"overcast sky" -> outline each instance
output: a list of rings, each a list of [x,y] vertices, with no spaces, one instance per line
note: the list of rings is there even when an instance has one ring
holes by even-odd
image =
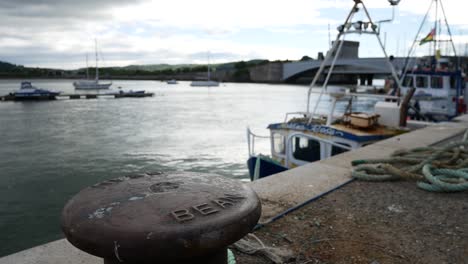
[[[342,23],[354,2],[350,0],[239,0],[233,1],[215,0],[29,0],[0,0],[0,60],[22,65],[71,69],[84,67],[87,52],[90,59],[94,59],[94,39],[97,39],[104,66],[123,66],[131,64],[155,64],[206,63],[209,51],[211,63],[254,59],[300,59],[304,54],[315,58],[318,51],[327,51],[329,44],[328,26],[330,24],[332,40],[336,35],[336,27]],[[381,36],[389,53],[402,56],[411,44],[431,0],[402,0],[395,10],[396,18],[393,24],[383,24]],[[465,54],[468,31],[468,0],[443,0],[445,9],[459,53]],[[370,57],[382,55],[374,36],[363,35],[346,38],[361,41],[360,57]],[[387,0],[366,0],[366,4],[374,20],[383,20],[391,17],[392,12]],[[421,35],[427,35],[433,26],[434,22],[424,25]],[[418,53],[428,52],[429,44],[418,49]],[[434,20],[434,12],[429,19]],[[356,19],[362,19],[360,14]]]

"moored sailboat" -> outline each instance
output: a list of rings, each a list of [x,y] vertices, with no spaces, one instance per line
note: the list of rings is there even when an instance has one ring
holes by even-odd
[[[210,63],[208,55],[207,73],[207,80],[200,80],[192,81],[190,85],[190,86],[201,87],[215,87],[219,86],[219,82],[212,80],[211,79]]]
[[[87,89],[92,90],[109,89],[112,84],[112,82],[104,83],[100,82],[99,79],[98,55],[97,50],[97,41],[95,41],[95,54],[96,68],[96,72],[95,79],[93,80],[89,80],[88,69],[88,64],[87,67],[87,79],[73,82],[73,86],[77,89]]]

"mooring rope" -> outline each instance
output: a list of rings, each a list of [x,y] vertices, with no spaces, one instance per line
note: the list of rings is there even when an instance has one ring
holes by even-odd
[[[251,233],[246,236],[246,237],[241,239],[234,244],[233,245],[234,248],[243,253],[251,255],[261,255],[268,259],[273,263],[280,264],[288,262],[294,255],[292,252],[286,249],[265,246],[265,245],[258,237]]]
[[[409,150],[400,150],[393,153],[389,159],[378,159],[356,160],[351,163],[355,167],[351,173],[354,178],[366,181],[392,181],[404,179],[416,179],[418,187],[427,191],[436,192],[458,192],[468,190],[468,129],[464,134],[462,141],[453,142],[441,147],[420,147]]]

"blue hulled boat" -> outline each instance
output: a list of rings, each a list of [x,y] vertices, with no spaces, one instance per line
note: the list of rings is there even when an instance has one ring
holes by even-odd
[[[53,100],[61,93],[59,92],[55,92],[44,89],[41,89],[36,87],[31,84],[31,82],[26,81],[22,81],[24,82],[21,82],[21,86],[20,90],[14,92],[12,95],[14,98],[14,100]]]
[[[398,127],[399,120],[394,121],[391,116],[384,114],[389,111],[394,115],[399,115],[401,108],[396,103],[378,102],[376,106],[377,113],[370,113],[350,112],[335,118],[333,114],[335,107],[334,103],[328,117],[317,115],[312,117],[308,112],[287,113],[285,122],[268,124],[271,152],[269,156],[255,153],[255,138],[259,138],[248,129],[249,158],[247,162],[250,177],[252,181],[293,168],[330,157],[371,144],[378,141],[406,132],[408,128]],[[345,92],[342,97],[347,97]]]

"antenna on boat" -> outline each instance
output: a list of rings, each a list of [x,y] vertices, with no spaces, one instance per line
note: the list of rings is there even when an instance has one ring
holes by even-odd
[[[394,78],[398,88],[401,90],[401,84],[394,67],[390,61],[384,46],[379,36],[380,32],[380,24],[386,22],[392,21],[394,17],[394,12],[391,20],[386,20],[373,22],[363,0],[353,0],[354,4],[344,23],[337,28],[338,34],[331,48],[327,53],[314,78],[309,87],[307,99],[307,114],[309,114],[309,123],[311,122],[316,112],[322,96],[327,89],[327,85],[336,62],[336,61],[340,54],[346,34],[350,34],[354,33],[361,34],[371,34],[375,35],[382,50],[385,56],[386,60]],[[310,99],[312,91],[326,66],[329,66],[329,68],[318,99],[312,113],[310,113]],[[359,12],[361,6],[364,11],[368,21],[360,21],[352,22],[354,15]],[[337,97],[332,95],[333,102],[330,116],[332,116]],[[401,0],[388,0],[392,7],[396,6]],[[333,91],[333,95],[337,95],[337,91]],[[344,94],[344,90],[340,92]],[[331,122],[331,120],[327,120],[327,122]],[[329,63],[332,58],[331,64]]]

